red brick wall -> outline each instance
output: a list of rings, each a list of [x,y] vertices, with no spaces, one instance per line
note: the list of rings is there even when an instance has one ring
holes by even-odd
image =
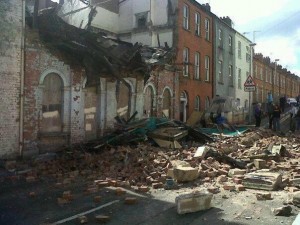
[[[180,85],[179,90],[179,97],[181,92],[186,91],[188,95],[188,106],[187,118],[190,116],[194,109],[194,101],[197,95],[200,97],[201,110],[203,110],[205,106],[205,98],[208,96],[210,100],[212,97],[213,82],[212,78],[213,70],[213,23],[211,16],[207,14],[204,10],[194,3],[195,4],[189,3],[195,1],[183,0],[178,1],[178,32],[177,55],[177,64],[179,69],[183,68],[182,64],[183,60],[183,51],[184,47],[189,48],[189,61],[191,64],[189,67],[189,76],[184,78],[183,73],[179,74]],[[196,52],[200,52],[200,80],[194,80],[194,58]],[[185,30],[183,27],[183,5],[185,4],[189,6],[189,30]],[[200,37],[195,35],[195,12],[200,13],[201,19]],[[209,82],[205,82],[205,61],[204,61],[206,54],[210,59],[210,78]],[[205,18],[208,18],[210,22],[210,41],[205,40],[205,23],[204,25]]]
[[[24,155],[35,154],[39,152],[44,152],[50,149],[54,149],[62,143],[66,144],[70,141],[66,135],[51,136],[49,140],[45,137],[40,137],[41,131],[40,127],[42,114],[42,101],[43,85],[40,83],[42,74],[53,71],[59,72],[63,77],[64,86],[63,93],[64,91],[62,104],[64,109],[62,114],[63,120],[63,133],[71,136],[71,142],[77,142],[84,139],[83,114],[84,116],[83,105],[83,93],[79,90],[75,90],[77,86],[81,87],[81,83],[83,79],[84,72],[82,67],[75,65],[67,65],[67,61],[61,53],[54,51],[49,51],[39,40],[38,34],[33,32],[32,30],[28,30],[27,34],[25,53],[25,85],[24,120]]]
[[[151,77],[148,81],[149,82],[153,84],[156,89],[157,93],[156,92],[158,100],[157,103],[160,102],[161,104],[157,104],[156,106],[157,112],[157,116],[160,117],[162,116],[162,99],[161,98],[163,95],[165,88],[169,88],[171,91],[172,98],[171,107],[173,111],[172,113],[171,111],[171,117],[177,120],[179,119],[179,100],[178,102],[179,96],[179,92],[178,73],[176,72],[167,70],[163,70],[157,69],[152,72]]]

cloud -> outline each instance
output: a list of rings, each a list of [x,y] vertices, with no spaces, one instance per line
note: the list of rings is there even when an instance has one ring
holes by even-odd
[[[250,33],[244,35],[251,40],[256,42],[257,46],[255,47],[256,53],[261,53],[265,56],[269,56],[273,60],[278,58],[281,65],[299,76],[300,74],[300,30],[299,26],[300,16],[300,7],[299,0],[229,0],[196,0],[201,3],[210,3],[212,12],[218,16],[229,16],[233,21],[235,29],[241,33],[248,32]],[[253,36],[253,31],[259,31],[254,34]]]

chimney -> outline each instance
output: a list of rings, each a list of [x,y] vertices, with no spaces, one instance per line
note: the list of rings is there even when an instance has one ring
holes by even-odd
[[[230,17],[226,16],[227,17],[221,17],[221,18],[223,21],[224,22],[229,26],[232,27],[232,19],[231,21]]]
[[[204,4],[201,6],[204,6],[205,9],[210,12],[211,10],[211,5],[210,7],[209,3]]]

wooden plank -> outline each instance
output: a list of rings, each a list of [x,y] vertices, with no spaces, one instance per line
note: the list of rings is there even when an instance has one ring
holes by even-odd
[[[203,114],[203,111],[193,111],[191,115],[188,119],[186,123],[187,125],[192,127],[196,125],[198,121],[199,122],[200,121]]]

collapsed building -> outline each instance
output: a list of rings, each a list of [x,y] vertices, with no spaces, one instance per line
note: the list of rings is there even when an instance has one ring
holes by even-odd
[[[160,97],[159,93],[151,94],[147,90],[160,81],[150,82],[157,78],[149,71],[155,67],[155,71],[164,70],[164,66],[158,63],[160,59],[172,58],[168,50],[164,51],[147,48],[141,49],[142,45],[122,41],[110,34],[98,31],[91,31],[90,24],[96,14],[95,7],[86,6],[82,8],[86,3],[78,0],[70,14],[64,13],[70,1],[60,5],[51,3],[51,7],[36,12],[36,6],[34,1],[25,1],[18,4],[11,2],[1,3],[8,8],[1,26],[6,27],[9,17],[13,11],[24,12],[19,15],[20,22],[14,20],[12,25],[19,33],[14,40],[11,36],[7,36],[8,41],[3,43],[22,43],[15,46],[18,52],[8,48],[6,53],[19,67],[16,80],[9,80],[8,86],[15,86],[14,100],[1,103],[2,109],[9,109],[6,113],[6,122],[1,120],[1,156],[8,157],[30,155],[54,150],[58,147],[96,138],[113,130],[116,116],[128,119],[136,112],[136,119],[146,116],[160,105],[160,111],[165,110],[164,114],[170,116],[171,106],[171,97],[175,91],[170,90],[168,95]],[[73,13],[81,13],[83,20],[79,21],[74,20]],[[172,80],[175,73],[171,68],[170,76]],[[11,69],[4,67],[3,74]],[[162,93],[166,89],[160,84]],[[7,133],[3,131],[9,126]],[[4,90],[3,96],[8,95]],[[157,54],[152,54],[157,51],[161,51]],[[9,117],[11,112],[14,117]],[[20,57],[15,60],[16,55]],[[12,105],[11,109],[7,106]]]

